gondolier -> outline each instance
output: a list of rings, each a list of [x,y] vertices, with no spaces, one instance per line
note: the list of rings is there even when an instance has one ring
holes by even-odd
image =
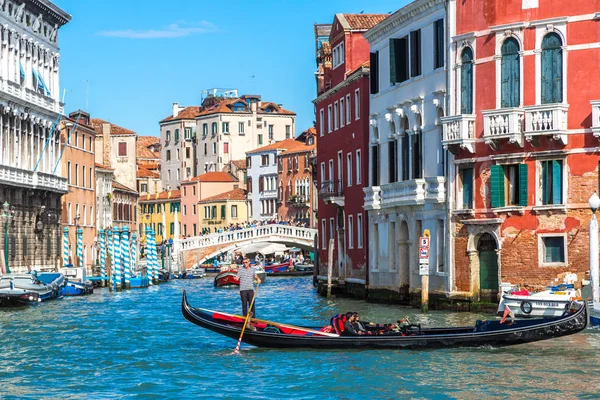
[[[245,256],[242,261],[242,267],[238,269],[237,276],[240,282],[240,296],[241,298],[243,315],[246,316],[248,312],[252,312],[252,317],[256,319],[255,302],[252,306],[252,310],[248,310],[248,306],[251,302],[254,295],[254,280],[256,279],[257,283],[261,285],[261,281],[257,274],[255,268],[251,267],[249,259]]]

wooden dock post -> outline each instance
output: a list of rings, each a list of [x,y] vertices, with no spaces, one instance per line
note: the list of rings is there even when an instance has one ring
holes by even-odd
[[[333,238],[330,238],[329,241],[328,251],[327,270],[327,298],[331,298],[332,284],[332,276],[333,262],[334,244],[335,242]]]

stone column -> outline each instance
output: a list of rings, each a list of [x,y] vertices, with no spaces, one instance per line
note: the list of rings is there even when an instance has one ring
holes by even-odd
[[[468,250],[469,261],[470,273],[470,288],[471,296],[473,301],[480,301],[480,283],[479,279],[480,275],[479,255],[477,250]]]
[[[4,118],[3,105],[0,104],[0,164],[3,163],[4,158],[4,154],[6,146],[5,147],[4,140],[5,137],[4,132]]]

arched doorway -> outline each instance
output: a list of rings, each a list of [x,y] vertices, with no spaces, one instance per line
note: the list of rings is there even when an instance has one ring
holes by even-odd
[[[484,233],[480,238],[477,245],[477,249],[479,258],[480,272],[479,270],[480,289],[483,295],[487,294],[492,296],[496,294],[499,288],[498,277],[498,267],[497,244],[495,238],[489,233]]]
[[[400,284],[399,289],[400,295],[409,295],[410,283],[410,263],[409,240],[409,233],[408,226],[406,221],[402,221],[400,225],[398,241],[399,278]]]

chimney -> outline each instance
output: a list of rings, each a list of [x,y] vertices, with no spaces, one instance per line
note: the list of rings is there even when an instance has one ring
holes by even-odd
[[[174,102],[172,108],[172,114],[173,118],[177,117],[180,112],[182,111],[184,107],[180,106],[179,105],[177,102]]]
[[[170,200],[171,196],[171,191],[168,191],[167,199],[168,197]]]

